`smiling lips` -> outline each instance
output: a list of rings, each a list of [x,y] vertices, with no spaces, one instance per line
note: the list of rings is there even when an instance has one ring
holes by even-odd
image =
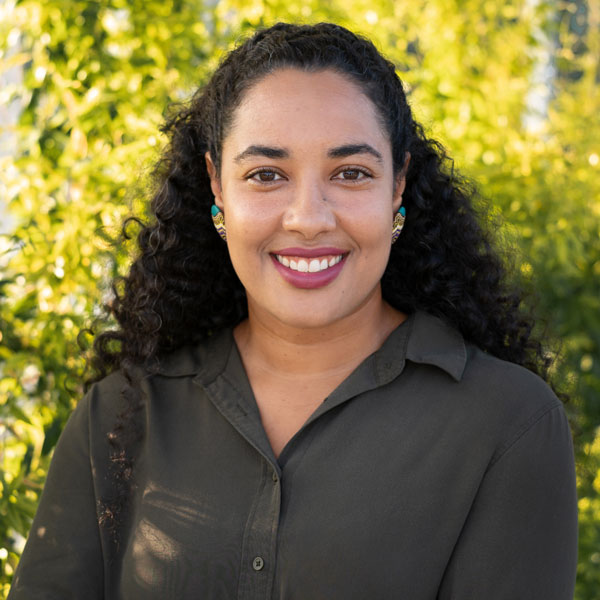
[[[291,257],[276,254],[275,256],[280,263],[292,270],[305,273],[308,272],[313,273],[323,271],[339,263],[342,259],[344,255],[326,256],[309,259],[302,258],[297,256]]]
[[[335,248],[319,248],[313,249],[295,248],[281,249],[271,255],[275,267],[286,281],[296,287],[304,289],[312,289],[322,287],[330,283],[338,276],[342,269],[348,252]]]

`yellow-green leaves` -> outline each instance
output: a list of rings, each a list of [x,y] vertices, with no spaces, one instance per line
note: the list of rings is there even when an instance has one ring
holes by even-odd
[[[538,306],[552,333],[562,340],[563,357],[554,370],[574,398],[569,408],[577,433],[581,522],[578,600],[595,599],[600,585],[600,457],[596,427],[600,420],[600,101],[597,66],[600,60],[600,5],[597,0],[532,1],[446,0],[143,0],[5,0],[0,3],[0,106],[0,198],[11,214],[9,233],[0,237],[0,599],[5,596],[42,487],[53,446],[82,389],[83,358],[75,340],[79,330],[90,323],[110,295],[109,280],[126,266],[126,252],[110,245],[124,216],[141,203],[144,175],[165,141],[157,130],[169,105],[184,100],[208,77],[224,53],[257,27],[281,20],[301,22],[334,21],[370,38],[395,64],[406,85],[414,111],[429,132],[447,146],[459,170],[476,179],[507,227],[506,237],[518,241],[520,274],[538,290]]]

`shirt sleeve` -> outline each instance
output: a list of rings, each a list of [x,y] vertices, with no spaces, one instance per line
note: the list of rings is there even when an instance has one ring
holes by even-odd
[[[463,600],[467,598],[493,600],[571,600],[573,596],[577,559],[577,502],[573,450],[569,426],[562,405],[548,410],[511,440],[489,467],[479,489],[439,588],[438,600]]]
[[[103,598],[103,562],[89,449],[89,396],[83,399],[69,419],[56,447],[38,509],[9,594],[9,600],[59,600],[79,599],[94,600]]]

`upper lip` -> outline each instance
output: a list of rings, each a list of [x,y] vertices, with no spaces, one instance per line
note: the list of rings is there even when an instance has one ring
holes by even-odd
[[[313,258],[331,255],[341,255],[346,253],[348,251],[333,247],[308,248],[292,247],[290,248],[285,248],[277,250],[271,253],[282,256],[291,256],[309,258]]]

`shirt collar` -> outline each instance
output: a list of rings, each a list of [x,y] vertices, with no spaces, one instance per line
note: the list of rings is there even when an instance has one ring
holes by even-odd
[[[413,316],[413,325],[406,349],[406,358],[416,363],[430,364],[436,366],[445,371],[457,381],[461,380],[467,361],[467,352],[465,342],[462,335],[455,329],[439,318],[424,312],[416,312]]]
[[[201,375],[206,382],[211,381],[223,371],[227,363],[233,343],[233,334],[231,329],[224,329],[211,335],[205,340],[194,346],[188,345],[182,347],[175,351],[160,358],[158,374],[168,377],[183,377],[197,375]]]
[[[440,319],[422,311],[418,311],[414,313],[389,336],[380,349],[371,356],[376,384],[381,385],[392,380],[403,371],[406,359],[417,363],[433,365],[448,373],[455,381],[460,381],[466,365],[467,355],[464,339],[460,333]],[[204,342],[194,346],[185,346],[174,352],[161,358],[158,373],[168,377],[180,377],[198,375],[206,383],[213,380],[225,369],[234,343],[232,329],[226,329],[211,336]]]

